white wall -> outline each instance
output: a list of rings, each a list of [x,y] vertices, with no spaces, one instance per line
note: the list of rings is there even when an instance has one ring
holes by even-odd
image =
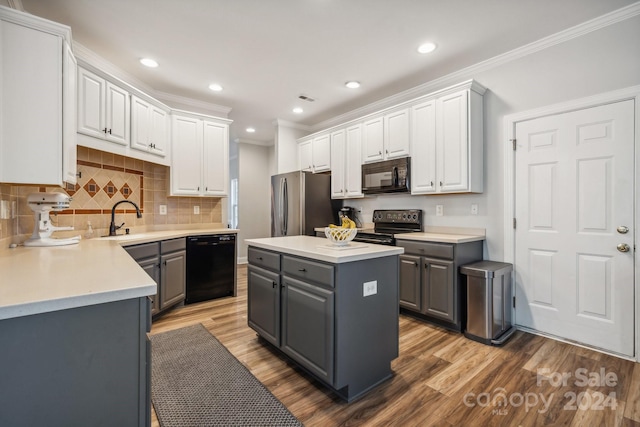
[[[475,195],[417,196],[393,195],[347,200],[343,205],[362,207],[364,220],[370,223],[373,209],[390,208],[419,208],[424,210],[425,224],[439,226],[460,226],[486,229],[487,235],[484,257],[494,260],[502,260],[504,256],[503,239],[504,217],[503,219],[504,155],[510,151],[509,136],[503,135],[503,120],[506,115],[640,84],[640,55],[636,45],[640,37],[640,16],[632,18],[499,66],[476,74],[460,75],[460,81],[472,78],[488,88],[484,101],[484,128],[485,132],[484,159],[484,193]],[[435,217],[435,204],[444,205],[444,217]],[[479,204],[479,215],[471,216],[470,210],[472,202]]]
[[[238,260],[242,262],[246,261],[247,253],[247,246],[243,239],[270,237],[270,186],[269,155],[270,147],[255,145],[247,143],[238,143],[238,191],[239,195],[238,202],[239,219],[238,248]]]
[[[280,120],[277,123],[275,143],[275,151],[277,172],[273,174],[285,173],[297,170],[299,171],[297,151],[297,140],[302,137],[310,133],[308,130],[297,128],[295,124],[288,124]]]

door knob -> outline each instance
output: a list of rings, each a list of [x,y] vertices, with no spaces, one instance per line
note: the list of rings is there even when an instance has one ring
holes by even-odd
[[[616,228],[617,232],[621,234],[625,234],[628,233],[629,229],[628,227],[624,226],[620,226]]]
[[[617,250],[621,252],[629,252],[630,248],[631,247],[627,244],[623,243],[617,245]]]

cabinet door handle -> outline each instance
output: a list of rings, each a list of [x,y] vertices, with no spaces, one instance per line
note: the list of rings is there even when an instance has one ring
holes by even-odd
[[[385,152],[388,156],[389,153],[388,148],[387,150],[386,148]]]
[[[377,153],[380,155],[382,155],[382,152],[380,151]]]
[[[107,132],[107,130],[106,126],[103,130],[103,131],[106,135]]]
[[[432,188],[434,184],[433,181],[430,181],[430,185]]]
[[[164,267],[165,266],[167,265],[167,261],[165,260],[163,263]]]
[[[418,266],[418,262],[414,262],[414,264],[417,268]]]
[[[439,183],[441,188],[443,186],[443,182],[441,181]]]
[[[276,288],[277,284],[277,282],[273,281],[272,282],[272,288]]]
[[[108,133],[111,134],[112,134],[112,129],[109,129]]]
[[[200,191],[199,186],[197,187],[197,191]]]

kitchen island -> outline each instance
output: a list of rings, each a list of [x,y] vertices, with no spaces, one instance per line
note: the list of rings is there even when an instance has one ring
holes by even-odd
[[[399,255],[403,253],[403,248],[351,242],[347,247],[335,247],[325,238],[306,236],[290,236],[248,240],[248,323],[263,339],[333,390],[339,396],[348,401],[353,401],[393,375],[390,362],[398,356],[398,330],[399,312],[398,303]]]

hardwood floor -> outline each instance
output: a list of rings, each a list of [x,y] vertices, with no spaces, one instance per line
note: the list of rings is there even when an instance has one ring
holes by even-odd
[[[539,426],[543,425],[592,426],[640,426],[640,364],[519,331],[501,348],[486,346],[467,339],[461,334],[442,329],[404,315],[400,315],[400,355],[391,365],[396,375],[360,399],[349,404],[342,401],[324,386],[277,354],[247,326],[246,305],[246,265],[238,267],[238,296],[201,303],[175,309],[153,323],[152,334],[201,323],[223,344],[306,426],[401,426]],[[159,426],[154,413],[153,426]]]

